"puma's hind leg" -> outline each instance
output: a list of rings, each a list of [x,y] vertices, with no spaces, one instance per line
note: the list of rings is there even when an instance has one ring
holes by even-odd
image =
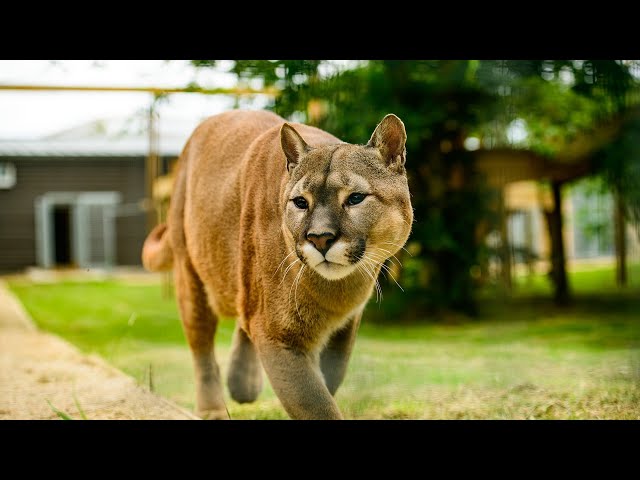
[[[236,401],[240,403],[246,403],[255,401],[262,389],[263,381],[261,364],[254,346],[251,340],[238,324],[236,324],[233,339],[230,364],[227,379],[227,383],[231,397]]]
[[[219,367],[216,361],[214,351],[214,338],[218,321],[217,317],[211,309],[202,283],[188,258],[182,258],[175,261],[174,266],[176,290],[184,332],[191,350],[194,368],[196,392],[196,412],[202,419],[229,419],[224,400]]]

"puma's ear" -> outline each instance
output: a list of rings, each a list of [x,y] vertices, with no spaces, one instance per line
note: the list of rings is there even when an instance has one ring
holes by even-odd
[[[281,128],[280,135],[281,133],[281,145],[287,159],[287,163],[286,167],[289,172],[296,167],[302,155],[312,149],[310,148],[295,129],[289,124],[285,123]]]
[[[405,128],[403,123],[395,114],[387,114],[378,125],[372,135],[367,145],[378,149],[382,155],[386,165],[390,167],[404,166],[406,159],[406,152],[405,145],[407,137]]]

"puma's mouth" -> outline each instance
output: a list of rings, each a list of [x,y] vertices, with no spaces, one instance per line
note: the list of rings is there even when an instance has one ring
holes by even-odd
[[[346,267],[344,266],[349,266],[349,264],[345,264],[336,262],[334,261],[330,261],[325,258],[325,259],[316,264],[316,268],[319,265],[324,264],[328,266],[341,266]]]
[[[329,280],[337,280],[343,278],[347,276],[355,270],[355,265],[347,264],[348,265],[332,262],[325,259],[317,264],[312,268],[319,274],[325,278]]]
[[[356,268],[355,264],[351,263],[349,257],[344,254],[348,245],[338,240],[324,255],[319,251],[309,242],[304,242],[297,251],[298,255],[305,264],[321,276],[329,280],[337,280],[345,277],[352,273]]]

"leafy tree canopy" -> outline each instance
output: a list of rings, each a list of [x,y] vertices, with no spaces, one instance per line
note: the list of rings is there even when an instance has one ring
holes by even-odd
[[[495,221],[495,198],[475,168],[475,151],[497,148],[526,149],[553,162],[589,162],[591,172],[601,174],[607,187],[620,193],[633,217],[640,220],[640,115],[634,113],[640,102],[639,62],[607,60],[550,60],[528,61],[477,60],[369,61],[340,62],[315,60],[237,60],[231,69],[242,83],[259,78],[265,86],[275,86],[282,91],[269,108],[289,120],[309,123],[327,130],[348,142],[366,143],[377,122],[387,113],[393,112],[403,119],[408,128],[407,165],[416,217],[412,240],[415,257],[404,259],[403,282],[426,305],[475,313],[476,271],[490,255],[483,238]],[[213,60],[193,60],[194,64],[205,68],[216,65]]]

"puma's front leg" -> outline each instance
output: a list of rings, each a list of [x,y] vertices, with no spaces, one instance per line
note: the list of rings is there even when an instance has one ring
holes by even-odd
[[[320,360],[321,370],[329,391],[333,396],[342,382],[346,373],[350,356],[352,351],[356,335],[361,319],[362,313],[358,313],[353,319],[349,321],[345,327],[334,334],[327,345],[321,353]]]
[[[287,412],[292,419],[343,419],[338,407],[326,386],[319,368],[318,356],[308,352],[261,341],[258,345],[259,354],[264,368],[275,392]]]

